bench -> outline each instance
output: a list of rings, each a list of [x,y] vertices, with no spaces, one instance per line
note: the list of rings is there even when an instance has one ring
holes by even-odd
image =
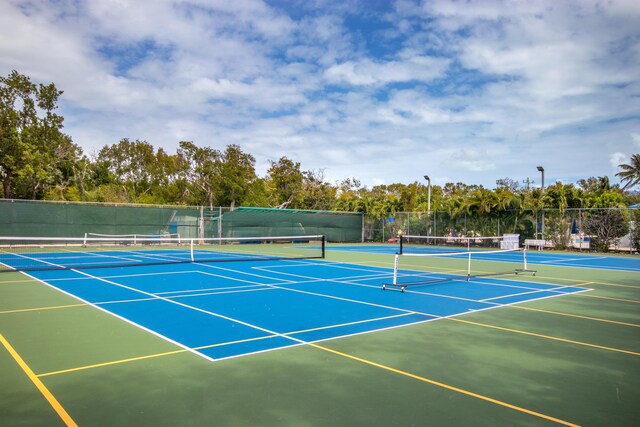
[[[525,239],[525,240],[524,244],[526,249],[529,249],[531,247],[535,247],[539,250],[543,250],[543,249],[546,245],[546,240],[542,239]]]

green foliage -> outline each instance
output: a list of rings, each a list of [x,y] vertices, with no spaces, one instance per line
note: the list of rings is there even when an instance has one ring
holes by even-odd
[[[0,178],[2,178],[3,196],[7,198],[23,198],[40,199],[57,185],[67,186],[73,177],[73,164],[80,158],[81,150],[72,141],[70,137],[61,132],[64,118],[53,111],[57,108],[58,97],[62,95],[62,91],[57,90],[53,83],[46,85],[32,83],[29,78],[14,70],[6,77],[0,77]]]
[[[568,246],[574,214],[566,214],[573,209],[620,208],[640,202],[640,194],[624,190],[640,183],[640,154],[632,154],[630,164],[620,164],[621,171],[616,174],[626,184],[622,189],[610,182],[608,177],[591,177],[580,180],[577,186],[558,182],[543,189],[520,188],[518,181],[505,177],[497,180],[495,190],[459,182],[431,186],[431,198],[424,180],[407,184],[395,183],[367,188],[355,177],[333,184],[326,181],[323,170],[302,170],[300,163],[285,156],[271,163],[265,177],[258,177],[255,168],[255,158],[233,143],[221,149],[198,145],[190,141],[182,141],[174,154],[145,141],[125,138],[111,145],[105,145],[94,158],[86,157],[68,135],[62,133],[64,118],[55,112],[59,98],[63,93],[52,84],[36,84],[15,70],[0,79],[0,197],[125,203],[174,204],[220,206],[286,207],[300,209],[333,210],[366,213],[382,226],[386,234],[409,230],[415,233],[486,235],[518,232],[523,238],[536,236],[545,211],[545,235],[559,248]],[[593,236],[602,250],[617,240],[628,225],[620,211],[604,210],[586,215],[582,230]],[[428,212],[432,214],[417,213],[404,223],[389,223],[387,218],[400,212]],[[640,227],[633,227],[632,242],[637,249],[640,242]]]
[[[218,164],[220,170],[218,175],[219,181],[216,187],[219,194],[217,198],[220,205],[233,207],[237,204],[242,204],[247,197],[257,176],[255,170],[255,158],[249,154],[243,152],[238,145],[229,145],[221,156],[220,161]]]
[[[623,187],[623,189],[630,188],[639,184],[640,184],[640,154],[634,154],[631,156],[631,160],[629,164],[620,164],[619,167],[623,170],[615,174],[620,177],[621,181],[626,183]]]
[[[569,246],[571,239],[571,232],[572,222],[571,218],[561,214],[558,210],[552,213],[550,212],[546,214],[545,229],[545,239],[550,240],[556,249],[565,249]]]
[[[275,207],[288,208],[301,208],[302,198],[303,179],[304,175],[300,169],[300,163],[292,161],[286,157],[281,157],[278,162],[271,161],[271,166],[268,171],[267,185],[269,190],[271,205]]]
[[[630,238],[631,246],[636,252],[640,251],[640,209],[636,208],[637,209],[630,210],[630,214],[632,225],[631,223],[631,227]]]
[[[618,209],[602,209],[589,212],[586,217],[583,223],[586,233],[592,236],[591,243],[598,251],[605,252],[609,251],[610,246],[616,244],[624,236],[629,232],[629,221],[628,216],[624,210]]]

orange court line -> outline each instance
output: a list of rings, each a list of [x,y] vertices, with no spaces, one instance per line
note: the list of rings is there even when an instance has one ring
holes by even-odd
[[[61,405],[58,401],[31,369],[16,351],[4,337],[1,333],[0,336],[0,341],[29,378],[45,398],[67,426],[72,427],[72,426],[77,427],[75,422]]]
[[[316,344],[310,343],[309,345],[315,348],[341,356],[350,359],[408,377],[456,392],[511,409],[564,425],[569,426],[577,427],[578,425],[553,417],[533,411],[476,393],[459,388],[430,379],[385,365],[345,353]]]

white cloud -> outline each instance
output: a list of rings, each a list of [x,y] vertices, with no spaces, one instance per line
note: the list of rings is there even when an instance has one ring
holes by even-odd
[[[328,80],[339,83],[344,82],[353,85],[372,85],[399,82],[422,81],[429,81],[442,76],[450,61],[445,59],[422,56],[415,56],[399,61],[375,62],[368,59],[357,61],[349,61],[329,67],[326,72]]]
[[[628,156],[624,153],[619,152],[615,152],[610,155],[610,163],[613,168],[618,168],[619,165],[628,162]]]
[[[0,75],[15,69],[39,82],[53,82],[65,92],[60,105],[68,133],[88,152],[124,137],[143,139],[172,152],[182,138],[218,148],[234,142],[257,158],[258,173],[265,173],[269,161],[285,155],[302,163],[303,169],[326,169],[327,179],[360,178],[364,184],[411,182],[428,172],[436,183],[446,179],[493,185],[497,176],[519,179],[536,176],[535,165],[544,163],[550,182],[557,178],[567,182],[590,175],[607,175],[621,153],[630,154],[629,134],[634,148],[640,147],[638,124],[640,77],[640,8],[636,1],[501,2],[473,1],[463,4],[442,0],[394,3],[391,11],[377,12],[374,3],[354,1],[338,4],[306,3],[292,14],[277,4],[259,1],[187,0],[144,2],[129,0],[34,2],[0,1]],[[354,27],[349,13],[381,23],[380,29]]]

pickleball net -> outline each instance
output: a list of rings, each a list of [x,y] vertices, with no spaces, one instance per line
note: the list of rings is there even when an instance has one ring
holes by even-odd
[[[407,235],[399,235],[400,248],[399,253],[427,253],[437,251],[455,252],[470,251],[476,249],[507,249],[500,247],[505,238],[504,236],[470,237],[460,236],[429,236]]]
[[[93,237],[70,238],[14,237],[0,237],[0,272],[98,268],[205,262],[252,261],[286,259],[302,259],[325,258],[325,239],[323,235],[297,236],[181,239],[176,237]]]
[[[172,238],[180,240],[180,233],[158,233],[136,234],[110,234],[98,233],[86,232],[84,238],[85,236],[85,245],[86,243],[86,239],[98,238],[113,239],[133,239],[133,243],[136,244],[138,239],[155,238]]]
[[[529,273],[535,275],[536,271],[528,268],[525,249],[509,249],[507,250],[484,250],[457,252],[424,254],[407,252],[395,255],[392,281],[382,284],[383,290],[390,289],[399,290],[403,292],[409,287],[432,285],[450,281],[469,282],[474,278],[483,277],[500,276],[512,274]]]

